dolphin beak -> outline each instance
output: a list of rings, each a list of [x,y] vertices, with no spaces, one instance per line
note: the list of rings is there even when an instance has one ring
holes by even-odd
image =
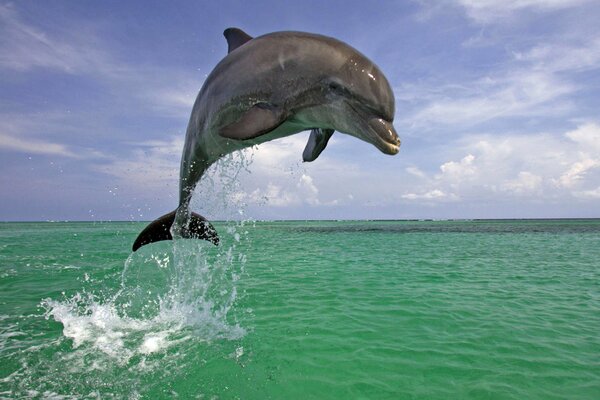
[[[373,139],[372,143],[381,151],[386,154],[393,155],[398,154],[401,142],[391,122],[386,121],[380,118],[371,118],[368,123],[371,132],[370,132]]]

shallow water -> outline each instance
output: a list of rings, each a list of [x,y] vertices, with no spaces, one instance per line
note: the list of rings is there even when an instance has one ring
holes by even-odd
[[[470,221],[256,222],[215,224],[223,239],[219,248],[196,241],[164,242],[145,247],[131,256],[130,245],[144,223],[0,223],[0,398],[229,398],[429,398],[600,399],[600,220],[535,221]]]

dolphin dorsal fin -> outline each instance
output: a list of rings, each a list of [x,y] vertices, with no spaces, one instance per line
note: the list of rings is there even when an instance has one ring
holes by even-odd
[[[223,35],[224,35],[228,43],[228,53],[230,53],[247,42],[254,39],[239,28],[229,28],[224,31]]]

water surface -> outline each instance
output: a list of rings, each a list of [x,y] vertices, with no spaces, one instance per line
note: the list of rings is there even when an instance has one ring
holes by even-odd
[[[219,248],[195,241],[164,242],[145,247],[131,256],[130,245],[145,223],[1,223],[0,233],[0,398],[193,398],[404,398],[595,399],[600,397],[600,220],[534,220],[530,221],[365,221],[253,222],[216,224],[223,241]]]

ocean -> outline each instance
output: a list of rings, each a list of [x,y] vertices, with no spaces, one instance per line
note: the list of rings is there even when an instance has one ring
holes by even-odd
[[[222,241],[218,247],[194,239],[155,243],[131,254],[130,246],[145,222],[70,222],[0,223],[0,398],[89,399],[93,398],[148,399],[600,399],[600,220],[478,220],[474,221],[342,221],[216,222]]]

